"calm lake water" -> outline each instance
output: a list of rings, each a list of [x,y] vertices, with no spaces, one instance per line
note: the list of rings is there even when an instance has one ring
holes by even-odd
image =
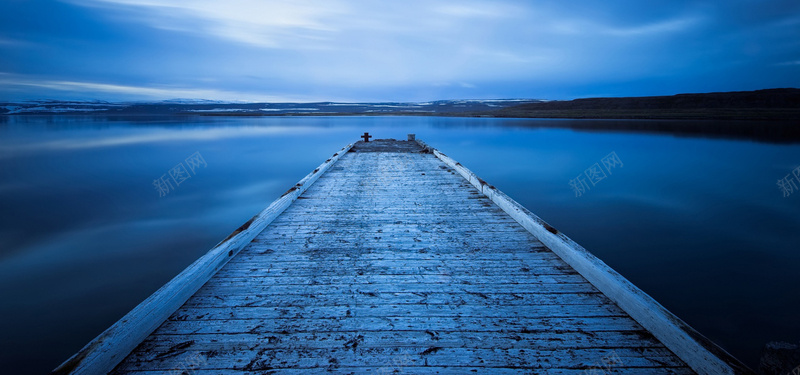
[[[785,197],[775,183],[800,165],[800,145],[613,132],[583,132],[545,127],[578,120],[524,120],[408,117],[170,118],[131,120],[83,117],[0,117],[0,301],[0,367],[11,374],[44,373],[54,368],[341,148],[366,130],[378,138],[405,138],[409,132],[453,157],[588,249],[702,333],[755,369],[763,345],[770,340],[800,341],[800,252],[800,191]],[[161,198],[152,182],[198,151],[207,164]],[[578,197],[568,182],[614,151],[623,164]]]

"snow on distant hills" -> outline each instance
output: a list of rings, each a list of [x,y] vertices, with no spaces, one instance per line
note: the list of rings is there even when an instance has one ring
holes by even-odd
[[[197,99],[174,98],[176,99],[172,99],[164,100],[157,103],[170,104],[221,104],[232,103],[230,102],[221,101],[215,100]],[[147,102],[143,102],[146,104]]]
[[[371,114],[416,113],[420,114],[476,112],[504,108],[520,104],[544,102],[543,100],[521,99],[467,100],[444,100],[425,102],[394,102],[360,103],[324,102],[316,103],[235,103],[220,101],[197,99],[172,99],[156,102],[111,103],[100,101],[49,101],[0,102],[0,115],[37,114],[91,114],[114,115],[192,115],[223,114],[248,115],[337,114]]]
[[[53,114],[76,113],[83,113],[102,112],[114,109],[120,109],[125,108],[127,104],[96,101],[65,101],[46,100],[42,101],[5,102],[0,102],[0,115],[5,114]]]

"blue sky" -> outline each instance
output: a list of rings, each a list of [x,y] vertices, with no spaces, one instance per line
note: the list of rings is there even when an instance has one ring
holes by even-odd
[[[405,1],[329,0],[322,1],[194,0],[3,0],[0,4],[0,100],[48,99],[151,100],[186,98],[250,101],[420,101],[440,99],[536,98],[563,99],[592,96],[666,95],[687,92],[728,91],[800,86],[800,1],[757,0],[693,1],[470,1],[409,0]]]

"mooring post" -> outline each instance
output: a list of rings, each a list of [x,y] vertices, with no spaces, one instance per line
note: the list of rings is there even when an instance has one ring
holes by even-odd
[[[366,132],[360,137],[364,139],[364,142],[369,142],[369,140],[372,136],[367,132]]]

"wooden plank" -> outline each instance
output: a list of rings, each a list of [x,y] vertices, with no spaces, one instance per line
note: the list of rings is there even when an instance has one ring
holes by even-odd
[[[615,305],[603,304],[573,304],[566,308],[556,305],[504,306],[482,305],[404,305],[392,304],[386,305],[359,303],[354,299],[352,305],[326,305],[275,307],[225,306],[220,304],[198,307],[184,306],[171,316],[169,320],[235,320],[252,319],[261,320],[283,318],[310,319],[345,318],[350,316],[363,317],[381,317],[404,316],[429,317],[482,317],[486,319],[520,317],[536,317],[540,318],[557,317],[618,316],[627,316],[624,312]]]
[[[447,264],[462,261],[479,261],[484,262],[507,261],[536,261],[553,260],[560,261],[561,259],[545,248],[523,247],[527,252],[523,257],[518,256],[520,249],[516,247],[501,251],[466,251],[462,249],[458,251],[418,251],[422,249],[413,249],[373,250],[367,253],[358,254],[359,259],[369,261],[385,261],[389,262],[404,261],[437,261]],[[261,248],[252,245],[254,250],[252,254],[242,254],[230,260],[230,263],[267,262],[277,265],[299,262],[311,262],[309,254],[288,254],[282,251],[280,255],[274,254],[278,250],[284,250],[277,246],[265,246]],[[324,250],[337,260],[319,259],[313,261],[322,264],[326,262],[336,262],[341,258],[355,258],[349,247],[329,247]],[[539,250],[536,254],[532,254],[533,249]]]
[[[352,274],[359,270],[367,270],[398,275],[449,272],[455,273],[473,271],[479,269],[491,274],[496,274],[498,268],[504,268],[507,272],[516,275],[559,274],[567,275],[574,274],[574,269],[570,267],[559,259],[511,259],[504,261],[499,260],[491,261],[474,260],[445,262],[440,260],[392,259],[388,261],[382,260],[371,260],[369,264],[359,265],[353,270],[341,269],[342,266],[351,266],[356,258],[346,258],[334,261],[324,259],[302,262],[274,262],[249,258],[235,262],[237,269],[232,267],[224,270],[220,270],[221,274],[232,277],[247,277],[288,276],[302,274],[310,270],[316,272],[325,271],[333,275],[341,275]]]
[[[144,358],[154,358],[174,347],[180,347],[184,350],[201,351],[244,351],[252,348],[265,349],[330,349],[347,347],[353,337],[362,336],[359,342],[359,347],[379,347],[386,348],[436,346],[444,348],[515,349],[534,348],[552,350],[569,348],[574,349],[607,348],[656,348],[663,347],[655,338],[644,330],[634,331],[604,331],[599,333],[575,331],[556,334],[548,331],[518,332],[420,331],[395,331],[339,331],[327,332],[323,331],[282,333],[278,332],[256,334],[252,333],[228,334],[180,335],[152,336],[142,343],[138,352]]]
[[[516,332],[565,332],[583,331],[596,333],[607,331],[641,331],[642,327],[626,316],[553,317],[508,317],[488,320],[482,317],[420,317],[398,316],[374,317],[353,317],[344,318],[306,318],[302,319],[290,318],[258,319],[194,320],[167,320],[154,335],[221,334],[295,332],[351,331],[387,331],[392,330],[427,331],[499,332],[503,331]]]
[[[553,375],[584,375],[603,374],[608,369],[598,364],[585,368],[519,368],[497,367],[490,368],[466,366],[462,367],[446,366],[402,366],[402,373],[412,375],[432,374],[445,375],[460,375],[490,372],[495,375],[530,375],[531,373]],[[263,375],[265,371],[256,371],[225,369],[193,369],[185,365],[174,369],[164,370],[129,370],[129,373],[145,375],[173,375],[185,372],[194,375]],[[359,367],[325,367],[325,374],[338,375],[369,374],[386,375],[397,373],[401,367],[395,360],[378,367],[363,366]],[[689,367],[662,367],[658,368],[626,367],[613,367],[609,373],[621,375],[684,375],[695,374]],[[309,369],[271,369],[267,373],[277,375],[304,375],[309,373]]]
[[[403,292],[385,293],[377,293],[354,288],[350,294],[340,292],[332,293],[267,294],[237,293],[205,293],[199,292],[183,306],[188,307],[195,307],[215,305],[225,306],[276,307],[301,306],[308,306],[315,304],[326,306],[348,306],[353,304],[355,295],[358,303],[374,304],[447,305],[469,304],[473,305],[489,303],[499,306],[554,305],[564,306],[579,304],[607,304],[611,301],[601,293],[576,293],[572,294],[544,293],[442,293],[438,292],[420,293]]]
[[[454,276],[446,273],[411,275],[375,275],[367,274],[361,275],[355,274],[344,276],[331,276],[317,275],[269,277],[229,277],[221,274],[217,278],[219,285],[225,285],[246,284],[256,286],[266,286],[285,283],[301,285],[306,284],[338,284],[342,283],[363,284],[397,283],[408,284],[449,284],[456,283],[470,285],[478,285],[483,283],[492,284],[524,284],[541,288],[546,287],[550,284],[579,283],[585,282],[582,276],[576,273],[572,274],[559,273],[555,274],[532,275],[524,278],[506,275],[458,275]]]
[[[529,276],[532,279],[542,274],[554,275],[577,275],[577,272],[565,265],[552,268],[545,268],[540,265],[521,265],[515,266],[511,265],[476,268],[469,266],[444,266],[437,263],[420,263],[404,266],[359,266],[352,269],[345,269],[340,266],[349,266],[342,261],[337,267],[329,266],[315,266],[306,268],[294,267],[259,267],[253,263],[237,263],[241,268],[235,270],[231,269],[222,270],[218,273],[219,277],[244,278],[327,276],[349,276],[360,273],[373,275],[377,278],[382,276],[387,277],[402,277],[415,276],[415,281],[420,276],[438,276],[442,275],[472,277],[478,275],[495,276],[502,272],[504,279],[526,280]]]
[[[362,347],[362,334],[350,338],[348,346],[326,349],[274,349],[219,351],[209,356],[205,352],[187,350],[160,357],[150,355],[143,351],[136,352],[130,360],[122,364],[118,371],[134,370],[138,368],[171,369],[195,356],[207,356],[204,368],[231,368],[244,370],[303,369],[324,369],[331,366],[360,367],[366,366],[379,367],[402,358],[404,366],[430,366],[439,367],[450,366],[465,367],[479,365],[487,370],[494,368],[588,368],[601,362],[603,358],[611,357],[628,367],[647,368],[684,367],[683,362],[676,361],[675,355],[663,348],[601,348],[571,349],[568,355],[560,355],[558,350],[530,348],[522,349],[507,349],[453,348],[434,346],[407,346],[390,348],[380,347]]]
[[[524,283],[496,283],[464,284],[450,280],[439,284],[415,284],[399,285],[395,283],[368,283],[357,284],[352,282],[328,283],[324,280],[314,279],[300,279],[298,283],[293,284],[280,282],[284,279],[275,278],[276,282],[268,285],[239,282],[227,282],[223,284],[219,281],[204,286],[196,295],[203,296],[207,293],[232,295],[243,294],[251,295],[312,294],[334,293],[353,294],[358,292],[379,294],[392,293],[415,293],[421,295],[428,295],[435,292],[446,293],[488,294],[493,293],[506,293],[510,294],[529,293],[547,293],[551,294],[566,293],[600,293],[588,282],[572,283],[553,283],[548,285]]]

